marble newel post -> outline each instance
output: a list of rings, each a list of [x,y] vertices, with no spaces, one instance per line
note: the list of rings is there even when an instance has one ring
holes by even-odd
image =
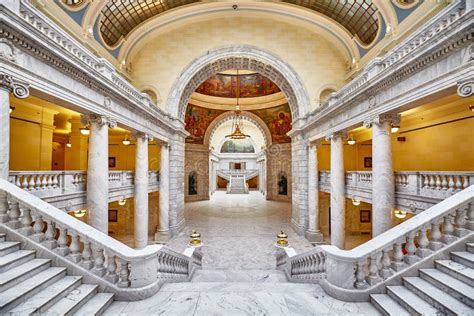
[[[400,115],[383,114],[365,122],[365,126],[372,129],[372,238],[386,231],[392,227],[392,216],[395,203],[395,188],[394,173],[392,163],[391,132],[391,123],[399,125],[400,119]]]
[[[9,173],[10,139],[10,92],[13,92],[13,95],[18,98],[25,98],[29,96],[29,90],[28,85],[18,81],[8,75],[0,74],[0,179],[8,179]]]
[[[148,242],[148,220],[149,216],[148,189],[148,142],[152,139],[148,134],[140,133],[135,134],[137,140],[136,145],[135,174],[135,193],[134,216],[134,244],[135,248],[143,248],[147,246]]]
[[[345,232],[345,177],[343,151],[343,139],[345,138],[343,134],[338,132],[331,135],[327,138],[331,140],[331,153],[330,158],[331,160],[330,165],[331,169],[330,173],[331,193],[331,201],[330,205],[331,209],[330,214],[331,238],[331,244],[343,249],[344,249]]]
[[[319,180],[318,167],[317,150],[318,144],[314,143],[309,145],[308,156],[308,227],[305,233],[305,237],[311,242],[323,242],[323,236],[319,229]]]
[[[87,176],[87,182],[86,203],[89,216],[89,224],[104,233],[108,235],[108,190],[109,184],[108,155],[108,127],[112,128],[116,126],[116,122],[106,117],[97,114],[81,115],[81,121],[83,125],[89,125],[90,129]]]
[[[169,202],[170,204],[169,197],[169,144],[162,144],[160,151],[160,167],[159,208],[159,225],[156,233],[155,234],[155,241],[164,242],[168,240],[170,236],[169,219]]]

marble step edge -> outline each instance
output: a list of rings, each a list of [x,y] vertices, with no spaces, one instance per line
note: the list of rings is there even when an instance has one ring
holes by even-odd
[[[66,268],[51,267],[22,282],[7,290],[1,293],[0,294],[0,313],[3,313],[17,306],[48,286],[57,281],[66,275]]]
[[[467,251],[457,251],[455,252],[451,252],[451,259],[456,262],[460,263],[464,265],[474,269],[474,254]]]
[[[464,304],[435,286],[424,280],[419,277],[403,277],[403,285],[416,294],[424,300],[428,302],[440,311],[445,314],[472,314],[474,311],[468,306]]]
[[[440,314],[438,310],[430,304],[404,286],[387,286],[387,294],[396,301],[413,315],[421,315],[426,314],[435,315]]]
[[[75,312],[75,315],[102,315],[113,302],[114,294],[110,293],[97,293],[87,302]]]
[[[20,246],[21,244],[20,242],[4,241],[0,243],[0,257],[11,253],[20,250]]]
[[[319,285],[302,283],[296,283],[284,282],[280,283],[262,282],[183,282],[179,283],[165,283],[160,290],[162,292],[175,292],[179,291],[198,292],[260,292],[264,291],[269,292],[282,292],[286,291],[301,292],[311,292],[317,290]]]
[[[82,281],[82,276],[65,276],[51,285],[47,287],[43,290],[31,297],[8,312],[8,314],[16,315],[20,315],[38,313],[42,313],[61,299],[70,293],[74,289],[80,285]]]
[[[47,309],[43,314],[46,315],[71,315],[84,305],[88,301],[97,293],[98,287],[97,285],[89,284],[82,284],[80,285]]]
[[[33,259],[26,262],[4,272],[0,273],[0,292],[4,291],[32,276],[42,271],[43,271],[51,266],[51,259]]]
[[[0,243],[3,242],[7,241],[6,240],[6,233],[0,233]]]
[[[17,251],[4,256],[0,257],[0,273],[4,272],[8,270],[14,266],[22,264],[33,259],[34,259],[36,251],[32,250],[19,250]]]
[[[404,308],[396,301],[387,294],[371,294],[370,297],[371,302],[374,307],[384,315],[391,316],[389,315],[406,316],[410,316],[410,313]]]
[[[462,264],[455,262],[451,260],[435,260],[435,267],[439,270],[465,283],[471,286],[474,286],[474,269],[469,268]]]
[[[435,286],[439,288],[443,291],[447,293],[463,303],[474,309],[474,292],[471,286],[451,276],[436,269],[419,269],[420,277]]]
[[[474,253],[474,242],[470,243],[466,243],[466,250],[471,253]]]

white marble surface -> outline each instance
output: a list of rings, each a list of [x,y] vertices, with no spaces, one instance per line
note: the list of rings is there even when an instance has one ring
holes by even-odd
[[[180,253],[184,250],[188,241],[191,230],[195,229],[202,234],[203,246],[203,269],[247,270],[264,269],[274,269],[276,264],[274,255],[276,235],[280,230],[284,230],[289,236],[289,241],[298,253],[312,248],[311,244],[305,239],[294,232],[290,226],[291,203],[268,201],[264,199],[263,195],[256,191],[252,191],[247,195],[226,195],[224,191],[217,191],[209,201],[204,201],[185,203],[186,228],[169,242],[168,246]]]
[[[148,201],[148,136],[146,135],[138,134],[136,142],[135,176],[134,219],[134,244],[135,248],[142,248],[146,246],[148,242],[148,220],[149,216]]]
[[[331,181],[331,215],[330,219],[331,231],[331,244],[344,249],[345,225],[345,175],[344,171],[343,138],[339,132],[331,136]]]
[[[169,231],[169,168],[169,146],[165,144],[160,147],[160,183],[159,206],[159,229],[158,233],[165,234]]]
[[[9,90],[4,88],[0,87],[0,140],[0,178],[8,179],[9,171],[9,164],[10,142],[10,117],[9,110],[10,112]]]

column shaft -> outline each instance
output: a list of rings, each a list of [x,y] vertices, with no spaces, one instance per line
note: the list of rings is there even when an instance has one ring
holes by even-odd
[[[7,180],[9,175],[10,145],[10,109],[9,90],[4,88],[0,87],[0,145],[0,178]]]
[[[373,137],[372,144],[373,157],[372,178],[372,238],[390,229],[392,225],[392,213],[395,203],[395,189],[394,176],[392,162],[391,136],[390,131],[391,126],[389,121],[384,121],[372,124],[372,133]]]
[[[91,120],[90,125],[89,152],[88,157],[87,182],[86,203],[89,214],[89,221],[90,225],[108,235],[108,180],[109,176],[108,169],[108,126],[101,121]]]
[[[331,244],[343,249],[344,249],[345,230],[345,175],[344,170],[343,147],[343,140],[341,135],[336,134],[331,137],[331,174],[330,178],[331,182],[331,208],[330,215],[331,237]]]
[[[148,217],[149,219],[148,201],[148,135],[138,135],[137,138],[136,148],[135,173],[135,194],[134,217],[134,242],[135,248],[144,248],[148,243]]]
[[[169,223],[170,225],[169,216],[169,202],[170,204],[169,197],[169,145],[162,145],[160,152],[160,181],[159,204],[159,227],[155,239],[165,236],[165,237],[169,235]]]
[[[309,241],[316,242],[321,242],[323,239],[319,229],[319,185],[318,168],[317,149],[317,145],[315,144],[309,146],[308,155],[308,226],[306,232],[306,237]]]

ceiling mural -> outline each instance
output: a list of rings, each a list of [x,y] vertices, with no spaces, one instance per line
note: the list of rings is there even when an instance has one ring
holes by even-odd
[[[252,143],[249,139],[238,140],[234,140],[230,139],[226,141],[225,141],[222,146],[220,152],[223,153],[255,153],[255,149]]]
[[[264,96],[280,92],[278,86],[269,79],[259,74],[255,73],[256,74],[236,75],[216,74],[205,81],[197,88],[196,92],[199,93],[211,96],[219,97],[236,98],[239,92],[237,88],[239,86],[238,81],[240,81],[240,89],[239,97],[243,98],[250,97],[257,97]]]
[[[261,118],[269,128],[272,138],[272,143],[291,143],[291,138],[286,134],[292,129],[291,118],[291,112],[288,104],[287,104],[265,109],[249,111]],[[213,120],[226,111],[204,108],[189,104],[186,110],[185,125],[186,130],[191,134],[186,140],[187,143],[203,144],[206,131]]]

